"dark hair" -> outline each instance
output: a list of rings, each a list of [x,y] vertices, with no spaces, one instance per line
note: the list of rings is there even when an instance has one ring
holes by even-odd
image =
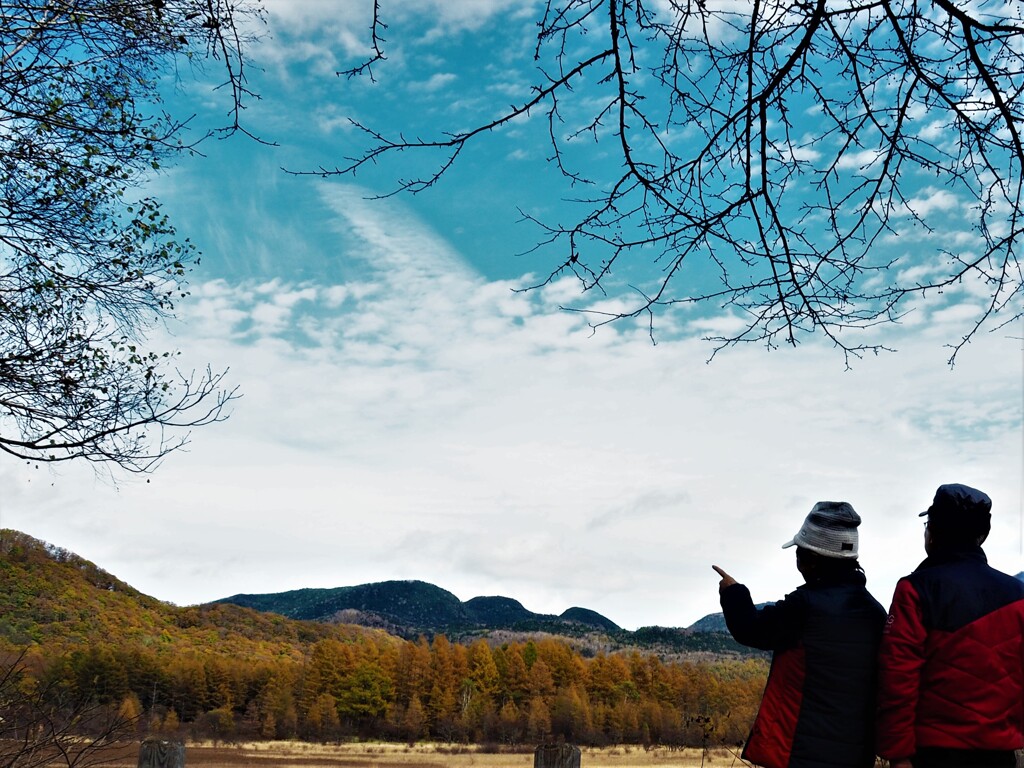
[[[806,548],[798,545],[796,553],[798,568],[808,582],[817,581],[833,581],[842,579],[854,573],[864,573],[857,558],[846,558],[828,557]]]
[[[979,538],[987,536],[991,529],[990,519],[955,518],[935,516],[929,515],[928,528],[933,544],[939,548],[952,549],[976,546]]]

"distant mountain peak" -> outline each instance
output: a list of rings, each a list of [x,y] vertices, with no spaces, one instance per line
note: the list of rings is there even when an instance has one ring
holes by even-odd
[[[416,580],[371,583],[348,587],[294,590],[287,592],[254,595],[242,594],[220,599],[216,603],[228,603],[300,619],[321,621],[354,620],[399,631],[406,636],[440,633],[456,634],[484,630],[541,631],[570,634],[621,631],[617,624],[596,612],[581,608],[571,608],[560,616],[538,614],[528,610],[517,600],[503,596],[478,596],[464,602],[448,591],[429,583]]]
[[[595,611],[589,609],[578,607],[572,607],[563,612],[560,616],[563,620],[574,622],[585,625],[599,627],[607,631],[612,632],[619,631],[621,628],[613,622]]]

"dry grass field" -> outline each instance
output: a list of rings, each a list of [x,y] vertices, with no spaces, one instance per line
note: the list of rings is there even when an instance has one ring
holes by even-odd
[[[420,744],[414,745],[361,743],[357,744],[325,745],[290,742],[272,742],[231,745],[188,744],[186,748],[186,768],[497,768],[532,768],[534,759],[532,751],[517,753],[500,753],[484,752],[473,746],[464,747],[436,744]],[[745,765],[738,756],[726,750],[715,750],[705,753],[698,749],[672,750],[664,748],[615,747],[600,749],[582,749],[581,768],[726,768]],[[110,768],[135,768],[131,765]]]

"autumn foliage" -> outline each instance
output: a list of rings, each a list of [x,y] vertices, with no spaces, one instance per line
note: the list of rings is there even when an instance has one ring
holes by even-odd
[[[139,732],[223,740],[290,739],[329,741],[356,738],[533,744],[555,737],[586,745],[631,743],[675,745],[736,744],[745,738],[759,701],[768,665],[763,658],[669,659],[637,651],[596,651],[576,640],[541,635],[499,643],[483,636],[467,643],[452,643],[443,635],[411,641],[362,627],[295,621],[226,604],[179,608],[146,597],[81,558],[11,531],[0,531],[0,644],[24,666],[26,686],[116,711]]]

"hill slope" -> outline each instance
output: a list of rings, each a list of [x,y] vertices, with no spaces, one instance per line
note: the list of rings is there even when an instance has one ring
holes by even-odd
[[[233,605],[211,605],[181,608],[147,596],[80,556],[10,529],[0,529],[0,641],[16,646],[43,645],[56,650],[86,648],[116,640],[123,645],[141,645],[159,652],[198,652],[254,659],[288,657],[301,658],[303,646],[323,637],[337,636],[343,629],[319,623],[295,621]]]

